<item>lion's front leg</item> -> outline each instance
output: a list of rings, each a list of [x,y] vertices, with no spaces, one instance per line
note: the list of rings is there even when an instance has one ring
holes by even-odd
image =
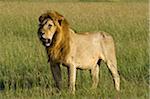
[[[68,77],[69,85],[69,89],[72,94],[75,94],[75,88],[76,74],[76,70],[75,66],[73,66],[71,65],[68,69]]]
[[[58,64],[52,64],[50,65],[52,74],[55,81],[56,87],[60,90],[61,90],[61,86],[62,78],[61,71],[60,64],[56,63]]]

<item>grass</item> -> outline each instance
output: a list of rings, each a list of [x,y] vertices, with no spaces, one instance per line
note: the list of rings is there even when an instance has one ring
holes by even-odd
[[[23,2],[21,1],[25,2],[23,1],[28,2],[40,2],[38,1],[47,2],[148,2],[148,0],[0,0],[1,1],[7,1],[11,2],[9,1],[14,2]]]
[[[112,3],[114,2],[84,3],[76,2],[76,3],[42,2],[10,2],[8,1],[4,2],[0,1],[0,56],[0,99],[21,98],[31,98],[35,99],[48,98],[60,99],[67,98],[72,98],[76,99],[81,98],[87,98],[91,99],[94,98],[111,99],[115,98],[115,93],[112,78],[105,64],[102,63],[100,71],[100,82],[98,88],[95,90],[90,90],[91,80],[89,71],[78,71],[77,77],[76,88],[77,88],[75,96],[69,95],[67,88],[67,79],[66,68],[62,66],[63,76],[63,89],[61,95],[57,94],[53,86],[53,81],[44,47],[42,45],[39,41],[37,36],[38,20],[39,15],[44,12],[51,9],[55,10],[63,14],[68,20],[72,28],[79,32],[82,31],[105,31],[109,33],[114,37],[116,45],[117,57],[118,62],[118,66],[121,78],[121,91],[120,95],[122,99],[149,99],[149,76],[148,69],[149,71],[148,40],[149,42],[148,33],[148,4],[144,2],[137,3],[139,2],[130,3],[120,2]]]

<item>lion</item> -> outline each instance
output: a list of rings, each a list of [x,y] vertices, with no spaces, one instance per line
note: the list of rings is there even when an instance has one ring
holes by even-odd
[[[92,80],[92,87],[93,89],[97,88],[97,87],[99,80],[99,68],[101,60],[103,60],[106,64],[112,75],[114,82],[115,89],[119,92],[120,90],[120,79],[117,68],[117,63],[116,58],[114,41],[111,35],[105,32],[93,32],[76,33],[69,27],[69,23],[68,22],[64,17],[64,16],[55,11],[50,11],[43,14],[39,17],[39,24],[38,35],[41,42],[42,42],[46,49],[47,53],[49,59],[48,60],[50,64],[51,70],[57,89],[61,90],[61,86],[62,78],[60,64],[67,67],[68,71],[68,81],[69,89],[72,94],[75,94],[75,90],[76,74],[77,69],[88,70],[92,71],[91,72]]]

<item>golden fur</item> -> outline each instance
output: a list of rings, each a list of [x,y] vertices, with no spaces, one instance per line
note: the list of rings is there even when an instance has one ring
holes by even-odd
[[[47,53],[49,58],[52,73],[58,89],[60,89],[61,85],[61,74],[60,65],[58,64],[63,64],[68,67],[68,73],[69,87],[71,92],[74,93],[75,91],[76,70],[78,68],[83,69],[87,69],[91,70],[92,80],[93,81],[92,88],[96,88],[98,83],[98,77],[100,61],[103,60],[107,65],[113,76],[116,90],[119,91],[120,89],[120,80],[119,75],[117,69],[117,65],[115,53],[115,48],[113,38],[109,34],[104,32],[90,33],[87,32],[78,34],[76,33],[71,29],[70,28],[68,23],[66,19],[60,14],[56,12],[49,12],[42,14],[39,18],[39,20],[40,24],[38,33],[42,39],[41,41],[45,43],[46,42],[48,46],[46,46]],[[49,42],[52,41],[51,43]]]

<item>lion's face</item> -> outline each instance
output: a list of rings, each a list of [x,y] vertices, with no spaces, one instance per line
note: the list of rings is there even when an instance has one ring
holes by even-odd
[[[46,19],[41,22],[40,22],[39,26],[39,30],[38,33],[39,37],[43,44],[43,45],[47,47],[50,46],[50,45],[52,41],[52,39],[56,31],[57,27],[54,23],[53,20],[52,20],[49,18]]]

